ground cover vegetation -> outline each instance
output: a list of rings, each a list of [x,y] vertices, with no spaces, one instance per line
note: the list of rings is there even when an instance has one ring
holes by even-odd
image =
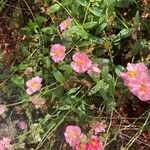
[[[150,150],[150,144],[150,80],[150,4],[148,0],[1,0],[0,3],[0,109],[0,150],[87,150]]]

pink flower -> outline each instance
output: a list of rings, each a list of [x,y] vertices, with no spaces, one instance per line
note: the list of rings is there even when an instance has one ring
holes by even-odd
[[[40,76],[35,76],[37,77],[33,77],[30,81],[29,79],[26,83],[27,88],[28,87],[26,91],[27,93],[27,94],[31,95],[31,94],[35,93],[35,92],[40,90],[42,85],[41,82],[42,82],[42,78],[38,77]]]
[[[92,66],[88,69],[87,73],[92,77],[93,73],[94,74],[98,76],[100,75],[101,71],[98,67],[98,64],[92,64]]]
[[[93,136],[89,141],[86,146],[86,150],[103,150],[103,144],[97,136]]]
[[[3,143],[2,144],[0,140],[0,150],[5,150],[5,147]]]
[[[26,129],[27,129],[27,123],[25,121],[21,121],[18,123],[18,127],[23,130]]]
[[[4,105],[0,105],[0,115],[1,115],[5,112],[6,108],[6,106]]]
[[[92,128],[94,131],[95,135],[102,132],[105,132],[105,128],[108,126],[102,122],[97,122],[92,124]]]
[[[33,71],[33,68],[32,67],[28,67],[25,71],[25,74],[29,76],[32,75]]]
[[[31,99],[32,102],[38,110],[38,108],[43,108],[43,107],[45,104],[45,102],[43,98],[37,96],[33,96]]]
[[[64,60],[66,54],[65,53],[66,49],[64,48],[66,47],[60,44],[56,44],[54,45],[53,45],[51,49],[50,54],[51,55],[53,60],[55,61],[53,62],[57,62],[56,63]]]
[[[67,126],[65,133],[64,133],[67,144],[68,142],[70,146],[73,147],[74,147],[80,143],[81,130],[80,127],[76,126],[68,125],[70,126]]]
[[[4,136],[2,140],[0,140],[0,149],[2,146],[2,150],[3,150],[4,147],[4,150],[6,149],[7,150],[12,150],[13,146],[13,145],[10,144],[11,140],[10,138],[5,137]]]
[[[130,91],[141,100],[144,101],[150,101],[150,77],[149,75],[145,73],[141,73],[141,74],[137,79],[132,82],[128,84],[129,88]]]
[[[72,20],[69,16],[67,19],[62,22],[59,26],[61,31],[63,31],[67,29],[70,25],[72,21]]]
[[[143,73],[148,73],[148,69],[145,64],[141,63],[134,64],[130,63],[128,63],[127,66],[127,72],[121,73],[120,76],[122,79],[123,77],[124,83],[127,87],[128,85],[128,83],[133,81],[138,78],[141,74],[141,73],[145,72]]]
[[[87,71],[92,65],[92,62],[91,61],[86,54],[87,53],[81,52],[76,52],[73,56],[73,62],[71,62],[71,66],[73,69],[74,70],[79,73],[83,73]]]

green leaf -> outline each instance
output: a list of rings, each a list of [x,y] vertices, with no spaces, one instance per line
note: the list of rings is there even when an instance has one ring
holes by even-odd
[[[78,88],[72,88],[72,89],[68,91],[67,95],[70,95],[76,93],[80,87],[76,87]]]
[[[122,66],[120,65],[116,65],[118,66],[115,66],[115,73],[119,76],[121,75],[119,74],[125,70],[126,69]]]
[[[89,11],[94,15],[100,17],[102,14],[102,10],[100,8],[96,7],[91,7],[93,8],[89,8]]]
[[[67,31],[70,32],[71,32],[77,35],[78,35],[83,38],[86,39],[90,36],[89,35],[82,27],[77,26],[74,26],[70,27],[71,28]]]
[[[71,4],[73,0],[62,0],[61,3],[65,6],[70,5]]]
[[[106,80],[107,80],[109,71],[109,65],[103,65],[102,72],[102,78]]]
[[[110,79],[109,82],[109,92],[113,98],[114,94],[115,96],[115,81],[112,79]]]
[[[107,89],[108,91],[108,86],[105,84],[104,86],[106,87],[100,88],[99,92],[101,96],[105,102],[108,101],[107,91],[106,93]]]
[[[134,20],[135,23],[134,23],[136,27],[138,27],[140,22],[140,20],[139,9],[136,13]]]
[[[60,5],[59,4],[55,4],[53,5],[49,8],[49,12],[52,13],[54,13],[60,9]]]
[[[107,86],[105,82],[103,80],[99,80],[95,86],[89,91],[89,95],[92,95],[96,93],[101,89],[103,89]]]
[[[148,46],[148,42],[144,39],[140,39],[140,40],[135,42],[132,47],[132,51],[131,51],[134,56],[135,56],[139,53],[141,52],[146,56],[148,53],[148,48],[149,50]]]
[[[64,84],[65,78],[64,77],[59,70],[58,70],[54,67],[53,66],[53,71],[52,72],[57,82],[58,81],[62,86]]]
[[[24,81],[23,77],[18,75],[15,75],[11,77],[11,81],[18,86],[24,89]]]
[[[42,32],[46,33],[50,35],[55,34],[53,33],[57,33],[58,28],[54,26],[49,26],[51,27],[46,27],[42,28]]]
[[[120,41],[121,40],[130,36],[131,36],[134,31],[134,29],[133,28],[130,28],[126,29],[122,29],[115,38],[113,42],[115,43]]]
[[[116,103],[111,99],[109,99],[106,104],[106,111],[111,113],[115,107],[116,105]]]
[[[83,26],[84,29],[90,29],[97,25],[97,22],[95,21],[91,22],[86,22]]]
[[[79,4],[83,6],[87,6],[88,4],[87,0],[77,0]]]

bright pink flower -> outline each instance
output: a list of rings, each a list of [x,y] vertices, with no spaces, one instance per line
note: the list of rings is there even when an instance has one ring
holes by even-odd
[[[42,85],[41,82],[42,82],[42,78],[38,77],[40,76],[35,76],[37,77],[33,77],[30,81],[29,79],[26,83],[27,88],[28,87],[26,91],[27,93],[27,94],[31,95],[31,94],[35,93],[35,92],[40,90]]]
[[[45,104],[45,102],[43,98],[37,96],[33,96],[31,99],[32,102],[38,110],[38,108],[43,108],[43,107]]]
[[[103,150],[103,144],[97,136],[93,136],[89,141],[86,146],[86,150]]]
[[[53,45],[51,49],[50,54],[51,55],[53,60],[55,61],[53,62],[57,62],[56,63],[64,60],[66,54],[65,53],[66,49],[65,46],[64,46],[60,44],[56,44],[54,45]]]
[[[27,129],[27,123],[25,121],[21,121],[18,123],[18,127],[23,130],[26,129]]]
[[[97,122],[92,124],[92,128],[94,131],[95,135],[102,132],[105,132],[105,130],[107,126],[107,125],[102,122]]]
[[[0,115],[1,115],[5,112],[6,108],[6,106],[4,105],[0,105]]]
[[[91,76],[94,74],[98,76],[100,75],[101,71],[98,67],[98,64],[92,64],[92,66],[88,69],[87,73]]]
[[[86,54],[87,53],[81,52],[76,52],[73,56],[73,62],[71,62],[71,66],[73,69],[74,70],[79,73],[83,73],[87,71],[92,65],[92,62],[91,61]]]
[[[7,149],[5,150],[12,150],[13,146],[14,145],[10,144],[11,140],[10,138],[5,137],[4,136],[2,140],[0,140],[0,145],[3,149],[4,146],[6,148],[3,150]]]
[[[68,125],[70,126],[67,126],[65,133],[64,133],[67,144],[68,142],[70,146],[73,147],[74,147],[80,143],[81,130],[80,127],[76,126]]]
[[[72,21],[72,20],[69,16],[67,19],[62,22],[59,26],[61,31],[63,31],[67,29],[70,25]]]
[[[128,85],[128,83],[133,81],[138,78],[141,74],[142,73],[148,73],[148,69],[145,64],[141,63],[131,64],[133,63],[128,63],[127,66],[127,72],[124,72],[120,74],[120,77],[124,79],[124,83],[127,87]]]
[[[144,101],[150,101],[150,77],[149,75],[145,73],[141,73],[141,74],[137,79],[132,82],[131,82],[128,84],[129,88],[130,91],[141,100]]]

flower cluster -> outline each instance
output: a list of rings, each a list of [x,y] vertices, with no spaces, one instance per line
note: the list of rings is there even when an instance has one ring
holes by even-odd
[[[9,143],[11,143],[11,139],[7,137],[3,137],[2,141],[1,139],[0,142],[0,150],[12,150],[13,146],[13,145]]]
[[[91,60],[90,60],[86,54],[87,53],[81,52],[76,52],[73,56],[73,62],[71,62],[71,66],[75,72],[76,71],[78,73],[83,73],[87,71],[87,72],[91,77],[93,74],[98,75],[102,72],[101,71],[98,67],[98,64],[93,64]]]
[[[31,101],[32,103],[35,107],[37,110],[39,108],[46,109],[47,106],[46,105],[45,100],[41,97],[37,96],[33,96],[32,98],[31,96]]]
[[[71,24],[72,20],[69,16],[66,20],[65,20],[59,25],[61,32],[65,31]]]
[[[128,63],[127,66],[127,72],[124,72],[120,74],[120,77],[124,80],[124,84],[128,87],[131,93],[132,93],[140,99],[140,100],[145,101],[150,101],[150,77],[148,73],[148,69],[146,65],[142,63],[138,63],[134,64],[132,63]]]
[[[65,53],[66,49],[65,46],[64,46],[60,44],[54,44],[51,48],[50,55],[52,56],[52,60],[53,58],[54,62],[58,63],[57,62],[63,61],[66,55]]]
[[[96,135],[97,133],[102,132],[103,132],[105,127],[102,127],[103,124],[102,123],[100,127],[97,127],[91,130],[94,130],[96,133],[95,135],[95,132],[92,136],[90,135],[89,137],[81,132],[81,131],[80,127],[76,126],[70,125],[66,127],[66,130],[64,134],[66,141],[73,149],[80,150],[103,150],[103,144],[99,137]]]
[[[42,85],[41,82],[42,82],[42,78],[38,77],[40,76],[35,76],[37,77],[33,77],[30,81],[29,79],[26,83],[27,88],[28,87],[26,91],[27,93],[27,94],[31,95],[31,94],[35,93],[35,92],[40,90]]]
[[[18,123],[18,127],[22,130],[27,129],[27,125],[26,121],[19,121]]]

